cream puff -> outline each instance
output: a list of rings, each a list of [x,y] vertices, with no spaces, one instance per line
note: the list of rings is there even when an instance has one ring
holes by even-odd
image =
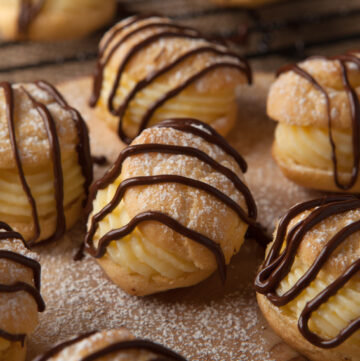
[[[161,345],[148,340],[136,339],[127,329],[121,329],[104,331],[98,332],[96,331],[76,337],[65,342],[57,345],[44,354],[35,358],[33,361],[93,361],[98,360],[127,361],[153,361],[157,360],[166,361],[186,361],[186,359],[173,351]]]
[[[139,15],[122,20],[107,32],[100,43],[99,54],[94,80],[93,92],[90,102],[91,106],[96,107],[96,113],[110,128],[117,132],[122,140],[128,144],[145,128],[167,118],[188,117],[199,119],[209,124],[222,135],[227,134],[235,122],[237,115],[235,89],[238,85],[251,82],[251,71],[246,61],[231,51],[223,44],[206,38],[194,29],[179,25],[164,17]]]
[[[268,247],[266,259],[256,279],[255,284],[259,306],[270,325],[285,341],[311,360],[318,361],[360,360],[360,198],[349,195],[336,195],[310,201],[294,206],[279,222],[274,235],[274,242]]]
[[[104,177],[93,186],[90,195],[88,229],[85,241],[85,250],[94,257],[113,281],[129,294],[142,295],[193,285],[205,279],[218,268],[221,278],[225,280],[226,270],[225,265],[229,263],[232,256],[239,251],[249,224],[255,226],[256,208],[253,198],[243,179],[246,164],[239,154],[211,127],[195,119],[176,119],[164,121],[143,131],[130,145],[121,152],[115,164]]]
[[[360,92],[360,53],[353,52],[329,58],[321,57],[312,57],[298,64],[289,65],[280,69],[278,78],[271,87],[267,103],[267,112],[270,117],[278,122],[275,133],[275,139],[273,147],[273,156],[284,174],[293,181],[303,186],[320,190],[360,192],[359,172],[360,152],[360,104],[359,100]]]
[[[0,361],[24,361],[26,353],[26,342],[27,338],[35,329],[38,323],[38,312],[44,311],[45,305],[40,293],[41,268],[36,255],[28,250],[24,241],[21,235],[13,231],[9,226],[0,221]]]
[[[81,38],[100,28],[108,23],[114,17],[116,9],[116,0],[51,0],[8,0],[0,2],[0,37],[4,39],[13,40],[24,39],[41,41],[62,40]]]
[[[5,82],[0,83],[0,103],[3,110],[0,114],[0,219],[7,223],[15,230],[22,234],[29,246],[42,241],[59,239],[68,228],[72,227],[82,214],[83,208],[92,179],[92,164],[89,149],[88,131],[84,121],[76,110],[70,107],[54,87],[43,81],[32,83],[11,85]]]

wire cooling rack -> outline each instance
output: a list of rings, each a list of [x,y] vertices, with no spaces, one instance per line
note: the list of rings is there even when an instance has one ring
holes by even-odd
[[[333,54],[350,49],[360,48],[360,0],[286,0],[257,8],[249,9],[238,7],[220,7],[208,0],[119,0],[117,13],[114,22],[133,14],[144,12],[157,12],[166,15],[183,24],[196,27],[211,37],[228,40],[238,52],[248,58],[257,69],[272,70],[285,62],[298,60],[313,54]],[[11,42],[0,42],[0,79],[14,81],[45,77],[50,80],[62,80],[73,76],[87,74],[92,71],[97,52],[97,45],[105,28],[83,40],[51,43]]]

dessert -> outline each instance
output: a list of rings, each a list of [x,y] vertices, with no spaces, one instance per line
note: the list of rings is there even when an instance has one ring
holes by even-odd
[[[335,195],[324,198],[313,200],[294,206],[280,220],[274,235],[274,242],[269,246],[266,258],[256,279],[255,284],[259,306],[273,329],[288,343],[313,361],[331,360],[360,360],[360,217],[360,198],[349,195]]]
[[[110,278],[126,292],[136,295],[144,295],[195,284],[205,279],[218,268],[223,282],[226,275],[226,265],[242,245],[248,225],[255,227],[256,207],[251,194],[243,179],[243,174],[246,170],[246,163],[241,157],[219,134],[206,124],[194,119],[175,119],[164,121],[143,131],[130,145],[121,152],[117,161],[107,174],[92,187],[89,202],[88,232],[85,239],[85,250],[96,258]]]
[[[360,190],[359,172],[360,150],[359,144],[360,128],[360,105],[359,101],[360,87],[360,59],[358,51],[328,58],[322,57],[312,57],[298,64],[288,65],[279,70],[279,76],[270,89],[267,105],[267,112],[270,117],[278,122],[273,149],[273,154],[276,161],[285,175],[295,182],[306,187],[330,191],[347,191],[356,192]]]
[[[38,312],[44,311],[45,305],[40,293],[40,288],[41,268],[36,255],[28,250],[24,241],[21,235],[11,229],[7,224],[0,222],[0,361],[24,361],[26,352],[26,342],[27,336],[35,330],[38,322]]]
[[[137,339],[129,332],[123,328],[121,329],[98,332],[96,331],[76,337],[63,343],[57,345],[52,349],[42,355],[37,357],[32,361],[89,361],[100,360],[125,361],[153,361],[157,360],[172,361],[186,361],[185,358],[161,345],[148,340]]]
[[[19,39],[40,40],[60,40],[80,38],[85,36],[108,23],[113,18],[116,8],[116,0],[110,0],[103,1],[98,0],[9,0],[0,2],[0,37],[4,39],[15,40]]]
[[[184,117],[196,118],[206,122],[223,135],[229,132],[235,121],[237,110],[235,98],[235,88],[240,84],[251,83],[251,71],[246,61],[231,51],[223,44],[206,38],[196,30],[173,23],[169,18],[152,15],[139,15],[122,20],[107,32],[100,43],[98,60],[94,79],[93,92],[90,102],[91,106],[96,107],[97,115],[112,129],[118,132],[119,137],[128,144],[145,128],[167,118]]]
[[[21,233],[30,246],[41,241],[54,240],[59,239],[67,229],[73,226],[82,214],[83,206],[86,201],[89,186],[92,180],[92,169],[87,128],[80,114],[68,105],[57,90],[48,83],[41,81],[33,83],[11,85],[6,82],[0,83],[0,101],[4,110],[0,115],[0,219],[10,225],[15,230]]]

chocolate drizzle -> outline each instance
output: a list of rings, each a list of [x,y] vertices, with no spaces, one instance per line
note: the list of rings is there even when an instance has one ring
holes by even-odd
[[[66,229],[65,213],[63,204],[64,192],[63,177],[60,145],[55,122],[50,112],[45,105],[39,102],[23,87],[20,88],[28,97],[31,101],[43,120],[48,137],[50,148],[50,152],[53,164],[55,197],[57,216],[57,222],[54,234],[42,242],[59,239],[64,233]],[[55,88],[48,83],[43,81],[39,81],[34,84],[39,88],[51,95],[58,104],[69,113],[76,127],[79,140],[76,149],[84,178],[84,186],[85,194],[88,195],[88,189],[92,181],[92,162],[90,157],[88,131],[85,123],[78,112],[69,106]],[[28,199],[32,212],[34,227],[34,234],[28,242],[28,245],[33,246],[36,242],[40,235],[40,223],[35,200],[26,179],[17,145],[15,128],[14,109],[14,97],[13,90],[10,84],[6,82],[1,82],[0,86],[4,91],[10,141],[22,187]]]
[[[64,342],[58,344],[54,347],[48,351],[41,355],[35,358],[33,361],[44,361],[48,360],[52,357],[55,356],[68,347],[73,345],[89,337],[98,332],[99,331],[93,331],[76,337]]]
[[[249,84],[252,80],[251,69],[246,61],[238,55],[228,50],[227,48],[215,41],[207,38],[194,29],[166,22],[166,18],[152,15],[147,16],[139,15],[134,18],[126,24],[114,30],[104,44],[100,49],[94,77],[93,92],[90,101],[90,106],[95,107],[100,97],[102,86],[105,67],[119,48],[135,35],[147,29],[162,30],[145,38],[137,43],[128,50],[119,66],[107,103],[109,111],[114,115],[119,117],[118,133],[121,140],[128,144],[132,141],[132,138],[126,134],[123,128],[123,120],[132,100],[136,97],[137,94],[148,86],[157,79],[167,73],[186,60],[198,54],[205,53],[212,53],[216,56],[225,56],[232,59],[209,63],[179,85],[166,92],[163,96],[152,104],[142,117],[137,134],[147,127],[153,115],[164,103],[173,98],[186,88],[194,83],[208,73],[218,68],[233,68],[245,74]],[[177,58],[162,68],[147,75],[137,83],[125,98],[120,106],[116,110],[114,106],[114,100],[117,90],[121,83],[121,79],[126,67],[129,63],[140,51],[158,41],[166,38],[178,38],[208,41],[208,45],[200,45],[196,48],[184,52]],[[125,35],[110,49],[111,42],[124,30],[147,18],[151,19],[151,17],[159,17],[160,21],[147,23],[140,25]]]
[[[45,0],[39,0],[34,4],[33,5],[33,0],[20,0],[20,8],[18,18],[18,31],[19,35],[26,36],[28,32],[29,28],[31,24],[41,11],[45,3]]]
[[[114,165],[104,176],[91,187],[87,212],[90,214],[92,210],[92,202],[95,198],[97,191],[105,188],[115,180],[121,173],[123,163],[128,157],[139,154],[154,152],[168,154],[180,154],[197,158],[228,178],[234,186],[244,197],[248,210],[248,214],[235,202],[227,195],[206,183],[193,179],[177,175],[162,175],[135,177],[124,180],[118,187],[112,201],[100,211],[92,216],[89,228],[85,238],[85,250],[95,258],[100,258],[105,254],[107,246],[114,240],[118,240],[132,232],[139,223],[150,220],[159,222],[188,238],[208,248],[214,255],[216,259],[220,276],[224,283],[226,276],[226,267],[224,255],[220,247],[216,242],[201,234],[182,225],[171,217],[163,213],[152,211],[143,212],[137,215],[126,225],[119,229],[112,230],[100,238],[97,248],[92,242],[99,223],[119,205],[127,189],[132,186],[158,184],[166,182],[184,184],[190,187],[201,189],[222,202],[235,211],[241,220],[245,222],[251,227],[257,228],[256,217],[257,213],[255,203],[249,190],[233,171],[217,162],[200,150],[191,147],[161,144],[138,144],[129,146],[122,151]],[[241,169],[246,171],[246,163],[236,151],[216,132],[209,126],[199,121],[191,119],[175,119],[162,122],[154,126],[172,128],[188,133],[192,133],[217,146],[234,158]]]
[[[115,342],[80,359],[79,361],[93,361],[109,355],[123,351],[140,350],[148,351],[157,355],[158,357],[151,359],[151,361],[187,361],[185,358],[171,350],[161,345],[148,340],[134,339],[136,340],[128,340]],[[77,343],[97,333],[97,330],[80,336],[58,345],[44,354],[34,359],[34,361],[46,361],[55,356],[68,347]]]
[[[279,222],[274,242],[255,281],[256,291],[264,295],[276,306],[284,306],[296,298],[317,276],[334,251],[352,235],[360,230],[360,221],[356,221],[344,227],[329,240],[311,266],[290,290],[279,296],[276,291],[282,281],[290,271],[301,243],[307,233],[321,222],[332,216],[360,208],[360,198],[350,195],[336,195],[310,201],[294,206]],[[307,303],[298,320],[298,327],[303,336],[314,345],[323,348],[332,348],[341,344],[355,332],[360,329],[360,317],[354,320],[336,336],[331,339],[323,339],[311,331],[308,326],[308,322],[312,314],[332,296],[336,294],[360,269],[360,259],[352,264],[347,270],[315,297]],[[288,227],[291,221],[305,211],[312,211],[288,231]],[[281,250],[285,243],[285,249]]]
[[[93,164],[95,164],[99,166],[103,166],[109,163],[108,159],[104,156],[92,156],[92,160]]]
[[[340,67],[343,86],[347,94],[350,106],[352,122],[352,135],[353,157],[353,164],[351,177],[349,182],[345,184],[342,184],[339,179],[338,165],[336,153],[336,146],[332,132],[331,115],[331,104],[329,95],[324,87],[317,82],[315,78],[305,70],[296,64],[290,64],[280,68],[277,75],[279,75],[285,72],[292,71],[307,80],[319,91],[323,94],[325,99],[328,119],[329,141],[331,146],[334,177],[335,184],[339,189],[348,190],[352,188],[358,178],[360,163],[360,102],[357,94],[354,88],[349,81],[347,63],[352,63],[356,65],[360,72],[360,59],[352,53],[348,53],[346,54],[327,58],[319,56],[310,58],[315,59],[333,60],[338,61]]]
[[[13,284],[9,285],[0,284],[0,293],[7,293],[26,292],[37,302],[38,311],[42,313],[45,309],[45,304],[40,293],[41,283],[41,265],[35,260],[14,252],[2,249],[0,251],[0,259],[6,259],[30,269],[33,271],[34,286],[31,285],[24,282],[19,281]],[[25,241],[19,233],[13,231],[10,226],[0,221],[0,240],[11,239],[19,239],[25,247],[27,247]],[[0,329],[0,337],[11,342],[21,342],[22,346],[24,346],[26,334],[12,334],[4,330]]]

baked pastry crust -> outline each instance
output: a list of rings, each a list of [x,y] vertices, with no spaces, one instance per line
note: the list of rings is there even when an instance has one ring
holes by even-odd
[[[149,361],[157,359],[165,359],[171,361],[187,361],[183,357],[168,349],[160,345],[147,340],[136,339],[128,330],[123,328],[104,331],[99,332],[95,331],[88,334],[79,336],[56,346],[53,349],[42,355],[37,357],[34,361],[80,361],[96,355],[96,359],[118,361]]]
[[[240,84],[251,82],[251,71],[245,60],[233,53],[224,45],[206,38],[197,31],[174,23],[168,18],[156,16],[143,16],[139,15],[121,21],[107,32],[100,43],[98,61],[94,81],[94,88],[90,104],[96,107],[98,115],[112,130],[117,131],[123,142],[128,143],[146,127],[165,119],[184,117],[199,119],[209,124],[220,133],[226,135],[235,122],[237,110],[235,98],[235,88]]]
[[[38,323],[38,311],[44,311],[45,305],[40,294],[40,265],[37,256],[26,248],[24,241],[20,235],[13,231],[5,224],[0,221],[0,361],[21,361],[25,360],[26,348],[26,337],[34,331]]]
[[[11,86],[7,83],[0,83],[0,100],[5,110],[0,115],[0,219],[8,223],[17,231],[21,232],[27,242],[32,245],[41,241],[60,238],[66,229],[72,227],[81,215],[83,204],[86,200],[88,188],[92,180],[92,165],[90,156],[88,134],[86,126],[79,113],[68,105],[57,91],[49,83],[43,82],[24,84],[16,84]]]
[[[249,223],[253,222],[256,215],[255,204],[243,180],[243,172],[233,154],[226,151],[215,141],[211,141],[212,137],[225,141],[209,127],[198,121],[186,119],[177,119],[163,122],[158,125],[143,131],[128,148],[121,153],[116,165],[92,190],[93,210],[89,218],[85,247],[97,260],[112,280],[128,293],[138,295],[143,295],[195,284],[206,278],[218,268],[224,273],[223,267],[230,262],[231,257],[240,250]],[[99,252],[99,246],[107,236],[127,227],[140,217],[148,217],[148,213],[157,213],[155,217],[138,222],[135,229],[122,236],[115,237]],[[114,201],[114,194],[138,177],[146,181],[141,185],[134,185],[127,188],[122,200]],[[137,152],[142,147],[155,149]],[[199,152],[208,162],[196,157]],[[171,219],[158,218],[158,213]],[[189,149],[197,154],[183,153]],[[164,146],[172,149],[164,151]],[[189,230],[198,234],[189,234]],[[207,141],[203,137],[210,136]],[[174,222],[180,223],[174,226]]]
[[[360,188],[358,159],[359,155],[357,136],[359,132],[358,113],[360,92],[360,58],[358,53],[354,52],[330,58],[314,57],[296,65],[287,66],[281,69],[279,76],[270,89],[267,104],[267,112],[270,117],[278,122],[273,149],[273,155],[285,175],[297,183],[311,188],[332,191],[346,191],[357,192]]]
[[[360,293],[360,273],[356,269],[360,269],[360,245],[359,228],[360,202],[358,198],[346,195],[311,201],[295,206],[280,220],[279,225],[274,234],[275,241],[268,247],[266,260],[257,277],[255,285],[258,292],[257,297],[259,305],[265,317],[274,331],[290,345],[313,361],[334,360],[360,360],[360,333],[359,329],[360,311],[359,297]],[[355,270],[345,283],[328,298],[322,298],[346,274],[350,274],[350,270]],[[280,269],[285,263],[284,259],[288,254],[293,256],[293,262],[281,271]],[[344,333],[353,324],[353,333]],[[288,295],[299,287],[303,287],[290,297]],[[341,237],[345,237],[339,242],[334,243],[334,239]],[[321,300],[318,306],[314,306],[316,298]],[[300,286],[304,279],[308,279],[305,286]],[[323,262],[319,262],[320,257],[326,257]],[[278,267],[272,267],[276,262]],[[279,244],[281,251],[277,251]],[[281,257],[281,267],[279,262]],[[305,330],[310,330],[310,334]]]
[[[116,7],[116,0],[110,0],[102,1],[96,0],[9,0],[0,2],[0,38],[11,40],[24,39],[40,41],[63,40],[81,38],[87,35],[111,21],[115,13]]]

